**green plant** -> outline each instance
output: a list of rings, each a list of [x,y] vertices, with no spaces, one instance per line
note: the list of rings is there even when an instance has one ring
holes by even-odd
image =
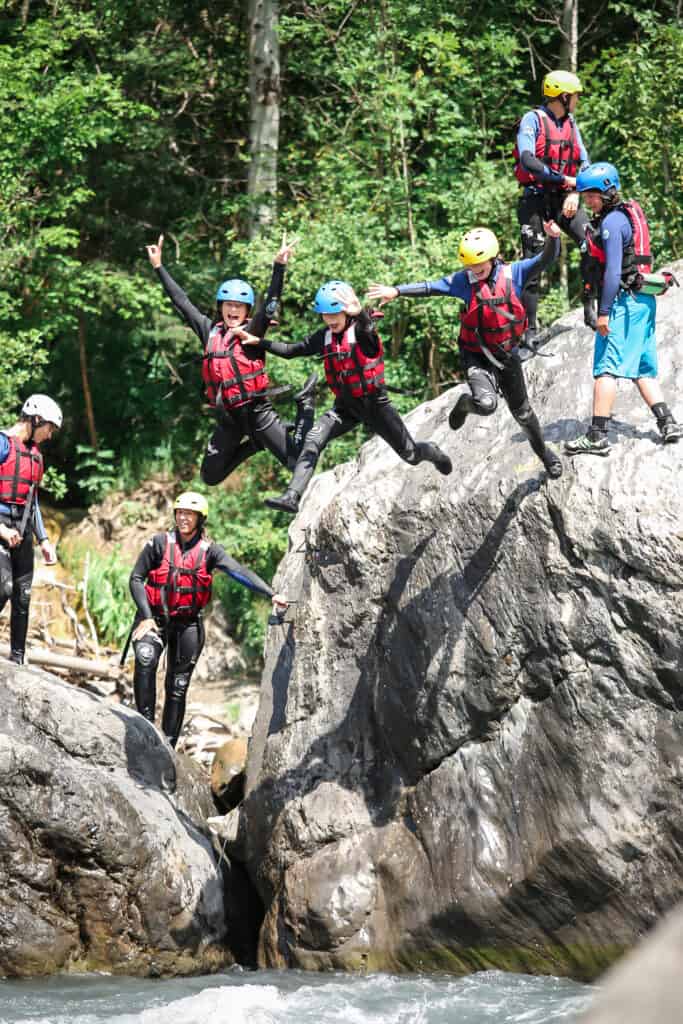
[[[134,615],[128,584],[130,573],[130,565],[122,560],[118,548],[110,555],[104,556],[91,551],[88,558],[87,593],[87,604],[96,626],[98,634],[104,642],[119,645],[125,640]],[[84,573],[84,561],[81,565],[81,572]]]
[[[67,482],[64,474],[51,465],[44,473],[41,483],[41,489],[47,491],[56,501],[60,501],[67,494]]]
[[[78,444],[76,448],[77,457],[76,470],[78,474],[78,486],[86,495],[88,501],[93,502],[102,498],[105,492],[113,487],[116,481],[116,472],[114,464],[115,452],[111,449],[95,449],[90,446]]]

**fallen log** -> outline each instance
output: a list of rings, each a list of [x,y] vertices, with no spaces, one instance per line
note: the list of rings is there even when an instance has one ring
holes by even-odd
[[[96,661],[74,656],[63,655],[52,651],[36,648],[30,648],[27,653],[27,662],[36,665],[42,665],[66,669],[108,679],[118,679],[122,677],[122,673],[118,666],[111,665],[101,661]],[[0,649],[0,655],[6,658],[9,656],[9,647],[3,645]]]

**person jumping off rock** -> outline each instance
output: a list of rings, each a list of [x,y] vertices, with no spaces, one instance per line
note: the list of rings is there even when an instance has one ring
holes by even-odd
[[[683,428],[674,419],[657,379],[656,324],[656,298],[639,290],[643,277],[651,268],[652,258],[649,248],[649,230],[642,210],[636,201],[621,199],[619,174],[613,165],[604,162],[591,165],[579,174],[576,187],[593,215],[587,238],[588,263],[584,262],[583,269],[591,275],[598,285],[598,310],[593,367],[594,384],[592,421],[587,433],[565,444],[565,451],[570,455],[587,454],[607,456],[611,450],[608,428],[616,395],[616,381],[620,378],[632,380],[655,417],[663,443],[676,442],[683,434]]]
[[[529,258],[542,251],[544,244],[543,221],[553,221],[581,247],[589,217],[580,208],[575,188],[577,172],[588,165],[589,159],[578,128],[573,117],[582,88],[579,78],[571,72],[556,70],[548,73],[543,80],[544,103],[523,116],[519,125],[514,152],[516,178],[525,187],[518,203],[517,211],[521,234],[523,256]],[[521,297],[528,314],[527,342],[531,346],[538,330],[537,313],[541,270],[537,269],[526,281]]]
[[[398,412],[389,399],[384,380],[383,347],[369,310],[363,309],[351,286],[345,282],[334,280],[321,285],[315,297],[314,308],[326,324],[303,342],[289,344],[265,340],[262,344],[266,351],[287,359],[310,356],[322,358],[327,382],[335,397],[333,407],[322,415],[308,434],[286,491],[280,496],[266,499],[265,505],[294,515],[298,510],[300,499],[309,483],[322,452],[330,442],[362,424],[385,440],[403,460],[414,466],[428,460],[443,475],[451,474],[452,466],[450,458],[434,444],[414,441]],[[244,337],[245,346],[260,339]]]
[[[211,486],[220,483],[244,461],[261,449],[270,450],[284,467],[294,466],[306,435],[314,420],[316,375],[312,374],[294,398],[298,410],[293,429],[280,419],[268,398],[269,382],[265,367],[265,351],[261,348],[244,350],[235,328],[247,327],[262,338],[276,313],[284,281],[285,267],[293,252],[295,241],[283,243],[275,257],[271,281],[264,305],[249,319],[254,300],[253,287],[241,279],[226,280],[219,287],[216,295],[217,311],[212,319],[205,316],[193,305],[162,264],[163,234],[157,243],[146,247],[149,259],[174,307],[199,338],[204,346],[202,373],[209,405],[217,411],[218,424],[208,443],[200,471],[203,482]]]
[[[43,476],[43,460],[39,448],[62,426],[62,413],[57,403],[46,395],[33,394],[23,403],[20,421],[9,429],[0,433],[0,612],[11,598],[10,639],[10,660],[18,664],[24,663],[34,565],[33,533],[40,546],[46,565],[56,564],[55,548],[47,538],[38,501],[38,489]]]
[[[530,275],[551,264],[557,255],[560,230],[555,222],[544,222],[546,241],[543,252],[529,259],[506,264],[499,258],[499,245],[495,234],[487,228],[475,228],[464,234],[459,247],[459,257],[466,269],[448,275],[438,280],[394,286],[373,283],[368,290],[369,299],[385,304],[399,297],[449,296],[463,300],[467,305],[461,316],[461,329],[458,341],[461,362],[471,394],[461,394],[449,417],[449,424],[454,431],[460,429],[470,413],[486,417],[496,411],[498,391],[502,393],[513,416],[525,432],[533,450],[543,463],[550,477],[556,478],[562,475],[562,464],[557,455],[545,445],[539,422],[529,403],[523,369],[518,347],[525,333],[528,318],[520,296]]]
[[[175,528],[170,532],[156,534],[146,543],[135,564],[130,577],[130,589],[137,611],[131,635],[135,652],[134,693],[137,710],[150,721],[154,722],[156,703],[156,672],[162,652],[167,647],[167,664],[162,729],[172,746],[176,745],[183,723],[187,693],[193,671],[204,645],[204,631],[201,614],[211,597],[212,577],[216,571],[222,571],[245,586],[270,598],[276,614],[281,615],[288,603],[283,596],[275,594],[269,585],[226,553],[223,547],[204,536],[204,525],[209,512],[206,497],[195,492],[184,492],[174,502]]]

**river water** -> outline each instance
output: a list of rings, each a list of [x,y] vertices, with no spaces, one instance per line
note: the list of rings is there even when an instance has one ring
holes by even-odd
[[[435,976],[346,975],[264,971],[250,972],[234,969],[219,975],[161,981],[142,980],[98,975],[60,977],[35,981],[0,981],[0,1024],[229,1024],[456,1024],[570,1024],[591,1000],[591,989],[564,979],[485,972],[462,978]]]

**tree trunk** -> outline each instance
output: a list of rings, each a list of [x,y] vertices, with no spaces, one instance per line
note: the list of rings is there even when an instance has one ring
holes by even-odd
[[[277,165],[279,130],[280,74],[278,32],[278,0],[248,0],[249,40],[250,145],[250,162],[248,180],[248,192],[250,200],[249,238],[253,237],[274,221],[276,215]]]
[[[79,356],[84,397],[90,442],[92,448],[96,450],[98,445],[91,391],[90,390],[87,361],[85,317],[79,313],[78,320]]]
[[[560,65],[563,69],[576,72],[578,63],[578,16],[579,0],[563,0],[562,21],[561,20],[562,38],[560,53]]]

